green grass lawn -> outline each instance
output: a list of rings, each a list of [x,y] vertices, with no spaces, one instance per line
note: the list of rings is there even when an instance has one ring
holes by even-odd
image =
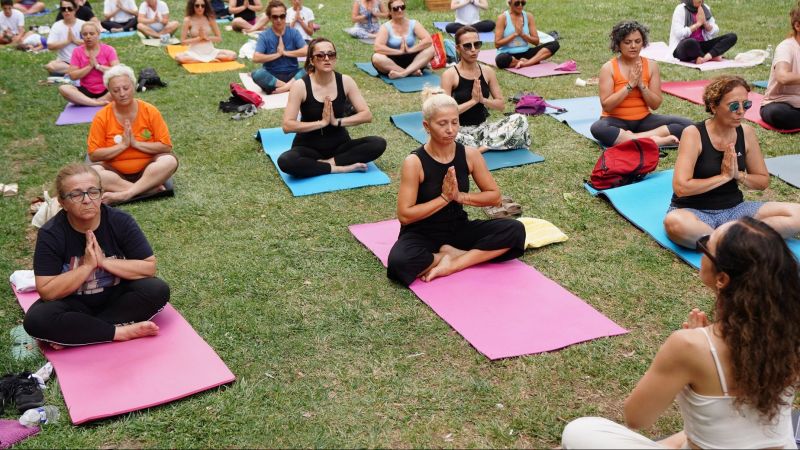
[[[318,34],[335,40],[339,54],[338,70],[354,76],[374,114],[374,123],[351,129],[352,136],[383,135],[390,145],[376,164],[393,179],[390,185],[293,198],[252,136],[259,128],[280,126],[281,111],[266,111],[238,123],[216,109],[228,96],[228,83],[239,80],[236,72],[190,75],[168,58],[163,50],[141,46],[135,37],[105,41],[116,48],[121,60],[135,68],[154,67],[170,87],[138,95],[161,110],[170,128],[179,163],[176,198],[125,206],[145,231],[159,260],[159,275],[172,286],[172,303],[219,354],[238,378],[234,384],[159,407],[79,427],[62,420],[20,447],[540,447],[557,445],[565,422],[583,415],[601,415],[620,421],[622,403],[667,335],[679,326],[692,306],[710,310],[714,301],[693,270],[632,226],[603,201],[590,197],[581,186],[598,157],[597,147],[549,117],[530,117],[534,151],[546,157],[545,163],[493,172],[502,190],[524,206],[525,215],[550,220],[571,237],[565,243],[527,252],[522,259],[582,298],[629,331],[628,335],[579,344],[559,351],[492,362],[482,356],[409,291],[388,281],[380,262],[348,233],[347,225],[393,218],[401,161],[417,144],[389,123],[389,115],[421,109],[419,95],[401,93],[355,69],[353,62],[368,60],[372,50],[341,31],[349,26],[350,0],[308,1],[322,27]],[[0,48],[0,183],[19,182],[20,195],[0,200],[0,275],[31,266],[34,233],[29,228],[28,201],[50,186],[59,167],[83,158],[89,124],[57,127],[53,123],[65,104],[54,87],[36,85],[46,75],[41,66],[52,58]],[[675,1],[630,2],[619,0],[538,0],[527,3],[542,31],[558,30],[563,40],[555,60],[576,59],[583,79],[594,76],[609,56],[607,32],[620,19],[638,19],[651,27],[651,41],[666,41]],[[733,52],[776,45],[787,34],[789,1],[724,0],[711,4],[723,32],[736,31],[740,39]],[[550,99],[596,95],[596,87],[575,87],[575,75],[532,80],[505,72],[498,74],[505,95],[529,89]],[[44,358],[22,363],[11,359],[9,331],[23,316],[9,288],[0,289],[0,366],[3,372],[38,369]],[[798,138],[755,128],[766,156],[798,153]],[[704,119],[704,108],[666,95],[660,112]],[[749,198],[800,201],[800,192],[775,179],[766,192],[746,194]],[[408,14],[432,29],[433,20],[451,20],[451,12],[427,12],[420,0],[410,1]],[[719,74],[661,64],[663,80],[701,79]],[[674,409],[647,432],[657,436],[678,430],[681,421]],[[768,79],[769,67],[732,71],[752,81]],[[225,31],[220,47],[237,50],[247,38]],[[46,393],[47,402],[66,410],[55,380]],[[183,3],[169,0],[174,19],[182,18]],[[489,18],[500,13],[505,2],[493,0]],[[667,169],[675,163],[674,152],[660,164]],[[27,23],[47,24],[53,16]],[[17,418],[9,409],[2,418]]]

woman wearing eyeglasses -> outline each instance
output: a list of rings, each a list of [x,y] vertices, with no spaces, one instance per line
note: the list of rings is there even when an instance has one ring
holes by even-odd
[[[754,217],[765,222],[786,238],[796,235],[800,230],[800,204],[793,203],[744,201],[740,186],[748,189],[763,190],[769,186],[769,176],[755,132],[751,126],[742,123],[745,111],[753,105],[748,98],[750,87],[745,80],[737,76],[722,76],[712,80],[706,88],[703,97],[706,109],[713,116],[685,129],[678,151],[673,178],[673,197],[664,224],[668,236],[679,245],[694,249],[699,238],[707,235],[723,224],[744,217]]]
[[[346,128],[372,122],[372,114],[359,89],[351,77],[335,71],[337,56],[336,49],[332,42],[325,38],[316,38],[309,43],[305,69],[307,73],[291,87],[288,102],[284,112],[282,126],[284,133],[296,133],[291,149],[283,153],[278,159],[278,166],[283,172],[296,177],[309,177],[333,173],[367,171],[367,164],[381,156],[386,149],[386,140],[374,135],[351,140]],[[347,116],[349,102],[356,113]]]
[[[305,56],[307,52],[307,44],[298,31],[293,28],[286,26],[287,11],[286,7],[281,0],[271,0],[266,9],[266,14],[270,17],[271,27],[259,34],[253,58],[253,63],[263,63],[262,67],[250,73],[254,82],[265,92],[269,94],[286,92],[290,90],[293,83],[305,75],[305,71],[298,66],[298,57]]]
[[[46,70],[51,73],[58,74],[65,74],[69,69],[70,63],[74,49],[83,43],[80,32],[85,21],[76,18],[75,13],[77,6],[75,0],[62,0],[60,3],[60,10],[63,15],[63,19],[54,23],[47,38],[47,49],[58,53],[57,59],[45,65]]]
[[[475,147],[481,152],[491,149],[495,150],[525,148],[529,148],[531,141],[527,120],[522,114],[513,114],[495,122],[487,121],[489,113],[486,107],[501,111],[505,108],[505,103],[499,82],[494,71],[491,67],[479,65],[477,59],[481,44],[477,30],[470,26],[463,26],[455,34],[456,49],[460,58],[456,65],[447,69],[442,75],[441,86],[445,93],[452,96],[458,104],[460,128],[455,141],[469,147]]]
[[[434,50],[431,37],[427,30],[417,21],[408,19],[405,14],[406,6],[405,0],[389,0],[388,3],[390,20],[381,26],[375,38],[374,47],[375,52],[372,56],[371,61],[376,70],[392,79],[403,78],[409,76],[422,76],[422,70],[432,59],[434,55]]]
[[[209,0],[187,0],[186,7],[186,15],[184,19],[181,34],[181,42],[189,47],[187,51],[176,55],[176,59],[180,64],[193,63],[205,63],[215,61],[233,61],[238,57],[233,51],[215,48],[214,43],[222,42],[221,34],[215,19]]]
[[[69,84],[59,86],[59,92],[65,99],[74,104],[88,106],[102,106],[108,104],[111,97],[103,83],[103,73],[119,63],[115,48],[100,42],[100,27],[94,22],[85,22],[81,28],[81,34],[85,43],[73,51],[69,68],[67,72],[71,80],[80,80],[80,87]]]
[[[557,52],[560,46],[556,40],[542,44],[539,38],[533,15],[525,10],[526,0],[508,0],[509,9],[497,18],[495,30],[495,46],[498,50],[495,63],[500,68],[520,68],[537,64],[542,61],[549,58]]]
[[[127,212],[101,204],[102,184],[97,173],[85,164],[73,163],[61,169],[56,178],[55,185],[59,203],[64,208],[39,230],[33,261],[36,287],[40,297],[28,310],[24,319],[24,329],[33,337],[47,342],[54,348],[127,340],[156,335],[160,328],[150,320],[168,303],[170,293],[169,286],[156,276],[156,260],[151,247],[135,220]]]
[[[791,35],[775,47],[775,52],[767,88],[760,112],[762,117],[765,122],[780,130],[800,129],[800,2],[790,12]]]
[[[113,101],[96,113],[91,125],[87,141],[89,159],[94,163],[93,167],[100,175],[105,189],[102,199],[104,203],[113,204],[124,202],[144,193],[165,191],[164,183],[171,177],[178,167],[178,161],[172,150],[172,143],[168,128],[160,112],[155,106],[134,97],[136,80],[131,67],[120,64],[109,69],[103,76],[103,81]]]
[[[561,438],[564,449],[748,448],[753,449],[797,448],[792,427],[791,411],[800,372],[800,354],[797,343],[800,338],[800,269],[795,258],[780,235],[766,223],[746,217],[719,227],[699,245],[704,254],[701,261],[700,280],[715,294],[714,311],[715,321],[711,322],[703,312],[693,308],[681,330],[672,333],[658,351],[652,363],[625,402],[624,415],[627,427],[600,417],[579,418],[567,425]],[[659,443],[631,430],[650,428],[675,400],[683,420],[683,430]]]
[[[359,39],[374,39],[380,27],[380,19],[386,18],[390,15],[383,3],[379,0],[354,0],[352,8],[351,17],[354,26],[345,30],[350,36]]]

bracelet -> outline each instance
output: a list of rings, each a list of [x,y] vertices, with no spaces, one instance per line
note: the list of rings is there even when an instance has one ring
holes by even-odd
[[[442,192],[440,195],[440,197],[444,200],[445,200],[446,203],[450,203],[450,202],[445,196]]]

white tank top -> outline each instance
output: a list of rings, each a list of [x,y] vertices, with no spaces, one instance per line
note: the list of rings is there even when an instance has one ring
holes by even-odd
[[[797,449],[792,430],[791,406],[795,391],[787,392],[784,398],[787,402],[773,422],[764,424],[760,414],[747,404],[739,410],[734,407],[735,397],[729,396],[725,376],[715,348],[705,328],[700,328],[709,343],[711,354],[715,364],[724,396],[706,396],[695,393],[688,384],[676,397],[683,418],[686,435],[693,443],[702,448],[729,448],[752,449],[775,448]]]

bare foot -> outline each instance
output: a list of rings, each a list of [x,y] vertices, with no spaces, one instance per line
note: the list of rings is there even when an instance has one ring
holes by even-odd
[[[104,106],[110,103],[108,100],[99,99],[95,99],[93,103],[93,106]]]
[[[421,277],[422,281],[429,282],[439,277],[443,277],[451,274],[456,271],[453,261],[456,258],[448,254],[444,254],[438,265],[437,265],[429,270],[428,273]]]
[[[125,341],[144,337],[157,335],[159,330],[158,326],[154,323],[150,321],[143,321],[128,325],[117,326],[115,332],[113,340],[116,341]]]
[[[112,33],[115,33],[124,31],[123,28],[113,28],[109,31]]]
[[[401,72],[394,70],[390,70],[388,74],[388,77],[391,79],[395,79],[402,78],[404,77]]]
[[[331,173],[338,173],[361,172],[367,172],[368,168],[367,164],[363,163],[354,163],[354,164],[342,166],[338,166],[334,164],[331,164]]]
[[[713,57],[710,59],[713,61],[722,61],[722,59],[723,59],[721,55]]]
[[[444,255],[448,255],[454,258],[458,257],[466,253],[466,251],[457,248],[446,244],[440,247],[439,252]]]
[[[421,69],[418,69],[412,73],[411,72],[411,76],[422,76],[422,74],[423,74]]]
[[[482,146],[477,148],[477,150],[481,153],[483,153],[489,150],[489,147],[487,146]]]
[[[112,205],[129,200],[133,196],[126,191],[114,192],[107,191],[102,194],[102,202],[108,205]]]
[[[666,146],[673,146],[678,145],[679,139],[672,135],[667,136],[652,136],[651,138],[659,147]]]

